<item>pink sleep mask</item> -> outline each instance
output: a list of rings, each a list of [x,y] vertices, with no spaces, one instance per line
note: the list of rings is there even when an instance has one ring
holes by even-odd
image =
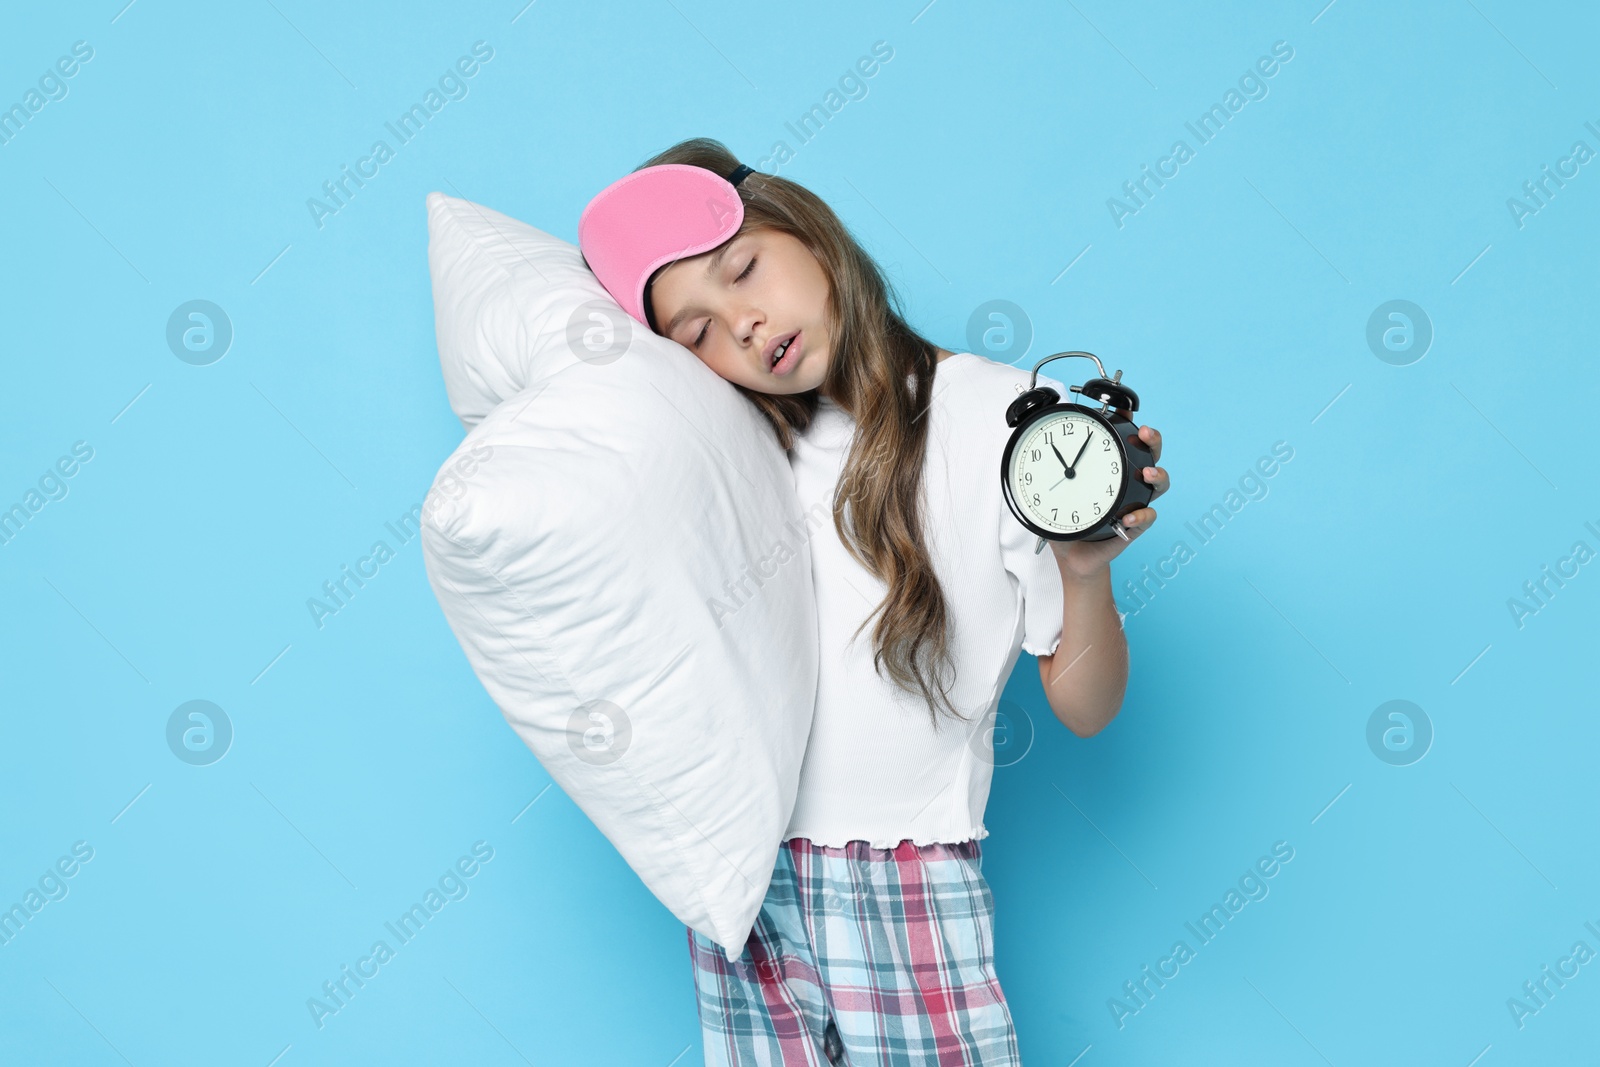
[[[606,187],[589,202],[579,219],[578,232],[582,257],[605,289],[628,314],[658,333],[648,301],[648,285],[654,272],[663,265],[713,249],[735,235],[744,219],[744,206],[735,187],[753,170],[742,164],[726,179],[698,165],[666,164],[638,169]]]

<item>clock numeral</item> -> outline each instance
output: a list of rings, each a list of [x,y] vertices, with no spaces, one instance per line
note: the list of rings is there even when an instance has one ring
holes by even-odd
[[[1100,427],[1086,419],[1062,417],[1049,426],[1036,425],[1030,440],[1012,454],[1013,498],[1043,521],[1064,529],[1081,529],[1103,518],[1115,504],[1122,481],[1125,453],[1108,434],[1096,432]],[[1105,462],[1094,461],[1095,472],[1109,470],[1110,484],[1105,486],[1103,499],[1083,478],[1088,472],[1078,463],[1078,490],[1067,495],[1077,498],[1076,510],[1070,503],[1065,508],[1045,504],[1046,488],[1060,485],[1060,470],[1047,477],[1047,469],[1056,468],[1057,452],[1063,452],[1067,461],[1082,453],[1081,446],[1094,444],[1098,439]],[[1104,484],[1097,472],[1091,480]],[[1057,496],[1056,490],[1047,495]]]

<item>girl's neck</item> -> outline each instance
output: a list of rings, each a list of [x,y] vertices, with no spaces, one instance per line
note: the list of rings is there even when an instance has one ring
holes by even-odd
[[[936,365],[951,357],[954,353],[950,351],[939,348],[936,351]],[[837,403],[826,391],[824,387],[819,387],[818,393],[820,398],[828,400],[832,402]]]

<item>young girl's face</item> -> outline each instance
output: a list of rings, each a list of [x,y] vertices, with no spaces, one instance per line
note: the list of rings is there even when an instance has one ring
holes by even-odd
[[[690,350],[719,376],[757,392],[792,395],[819,387],[828,366],[832,326],[828,314],[829,285],[820,264],[804,244],[789,234],[769,229],[753,229],[706,253],[679,260],[662,269],[651,286],[652,307],[662,333]],[[774,367],[776,352],[793,338],[781,361]]]

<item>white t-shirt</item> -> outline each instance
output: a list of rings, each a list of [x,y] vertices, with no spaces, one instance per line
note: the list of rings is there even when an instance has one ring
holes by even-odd
[[[999,469],[1010,432],[1005,409],[1029,384],[1031,368],[1013,367],[973,353],[956,353],[936,364],[924,480],[924,536],[949,614],[955,680],[949,696],[966,723],[943,713],[936,733],[925,701],[874,671],[871,623],[851,642],[851,635],[886,594],[887,585],[871,576],[846,550],[832,524],[832,498],[855,430],[854,418],[825,396],[813,422],[788,455],[803,511],[826,517],[809,535],[820,630],[820,672],[815,711],[794,809],[783,839],[802,837],[829,847],[860,839],[879,849],[910,839],[915,845],[981,839],[993,768],[991,713],[1022,649],[1034,655],[1053,655],[1062,633],[1064,584],[1051,546],[1034,553],[1037,537],[1018,522],[1003,500]],[[1038,383],[1053,386],[1065,401],[1074,398],[1060,381],[1041,374]]]

